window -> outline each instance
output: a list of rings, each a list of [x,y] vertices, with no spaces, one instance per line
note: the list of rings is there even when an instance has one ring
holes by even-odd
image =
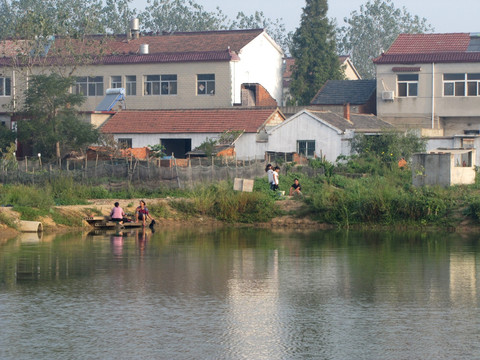
[[[132,138],[118,138],[118,143],[120,147],[121,148],[123,149],[128,148],[132,148]]]
[[[397,74],[397,78],[398,92],[397,90],[398,97],[416,97],[418,94],[418,74]]]
[[[443,74],[444,90],[444,96],[465,96],[465,74]]]
[[[444,96],[480,96],[480,73],[458,73],[456,74],[443,74]]]
[[[147,75],[145,78],[145,95],[173,95],[177,94],[177,75]]]
[[[75,88],[75,94],[81,94],[87,96],[103,96],[103,76],[98,76],[96,77],[77,77]]]
[[[164,95],[173,95],[177,94],[177,75],[162,75],[161,78],[161,94]]]
[[[215,93],[215,74],[198,74],[197,77],[197,95],[214,95]]]
[[[136,94],[136,76],[132,75],[128,76],[126,76],[126,95],[131,95],[135,96]]]
[[[474,74],[467,74],[467,96],[479,96],[480,94],[480,74],[476,73],[478,74],[472,73]]]
[[[122,77],[120,76],[111,76],[111,88],[122,88]]]
[[[10,96],[11,94],[11,79],[9,78],[0,77],[0,96]]]
[[[299,155],[303,155],[307,157],[314,157],[315,151],[315,141],[313,140],[298,140],[297,143],[297,152]]]

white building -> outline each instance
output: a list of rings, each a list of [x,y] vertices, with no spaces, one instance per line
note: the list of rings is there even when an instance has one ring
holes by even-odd
[[[123,144],[127,147],[139,148],[151,145],[161,144],[165,147],[167,156],[173,153],[176,158],[184,158],[186,153],[196,148],[208,139],[216,139],[226,131],[241,131],[242,135],[236,139],[234,146],[237,158],[241,160],[263,159],[268,145],[266,131],[282,122],[286,119],[278,109],[258,108],[232,108],[230,109],[204,109],[164,110],[126,110],[118,112],[107,121],[101,128],[102,133],[113,134],[115,140]]]
[[[268,131],[268,152],[295,153],[309,157],[322,157],[331,162],[335,162],[339,155],[351,155],[350,144],[350,140],[355,133],[375,134],[392,127],[391,125],[379,119],[374,115],[358,114],[349,115],[349,119],[328,111],[320,111],[302,110],[278,125],[272,129]]]

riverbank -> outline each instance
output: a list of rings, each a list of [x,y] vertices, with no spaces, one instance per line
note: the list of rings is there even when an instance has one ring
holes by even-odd
[[[193,215],[188,212],[184,212],[171,205],[182,201],[191,202],[191,199],[167,198],[158,199],[145,199],[148,207],[154,210],[153,214],[158,224],[156,229],[176,229],[189,227],[194,228],[208,228],[213,229],[228,226],[234,226],[268,228],[275,230],[310,231],[336,228],[336,225],[319,222],[315,218],[309,206],[303,199],[286,197],[285,199],[275,201],[275,206],[278,210],[277,215],[268,221],[248,223],[230,222],[222,221],[207,215]],[[43,216],[37,220],[42,222],[45,233],[57,233],[81,230],[90,230],[91,226],[83,218],[90,216],[106,216],[110,214],[114,200],[108,199],[89,200],[87,205],[76,205],[54,206],[52,212],[57,216]],[[480,232],[480,226],[474,220],[463,215],[463,211],[454,211],[448,226],[435,225],[407,224],[386,225],[380,224],[352,224],[348,228],[357,229],[365,229],[403,231],[411,230],[432,231],[442,229],[446,231],[463,233]],[[0,209],[0,214],[4,222],[13,225],[0,224],[0,243],[17,236],[20,232],[12,226],[20,219],[20,214],[10,207],[4,207]],[[120,201],[120,205],[127,214],[133,214],[141,199],[129,199]]]
[[[295,198],[275,201],[275,205],[278,209],[278,215],[269,221],[264,222],[244,223],[222,221],[207,215],[193,215],[188,212],[183,212],[171,204],[181,201],[189,202],[193,200],[172,198],[167,198],[161,199],[144,199],[150,209],[153,209],[152,213],[157,222],[159,229],[170,229],[190,227],[216,228],[226,226],[246,226],[268,228],[288,228],[294,230],[309,230],[333,228],[332,225],[320,223],[312,219],[307,215],[308,207],[302,200]],[[90,199],[86,205],[76,205],[54,206],[50,212],[58,215],[54,216],[43,216],[37,219],[43,224],[44,231],[48,233],[78,230],[88,230],[92,228],[83,218],[90,216],[109,216],[114,200],[108,199]],[[12,226],[20,219],[20,213],[9,207],[2,207],[0,211],[1,216],[7,223],[13,225],[0,224],[0,242],[12,238],[20,232]],[[120,200],[120,205],[127,214],[133,214],[141,199]]]

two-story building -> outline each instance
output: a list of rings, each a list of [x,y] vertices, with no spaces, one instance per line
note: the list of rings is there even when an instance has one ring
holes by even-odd
[[[422,128],[424,135],[451,136],[462,134],[480,134],[480,33],[446,33],[444,34],[400,34],[388,50],[375,59],[377,88],[377,116],[397,127],[406,128]]]
[[[104,97],[107,88],[124,88],[126,97],[125,104],[127,109],[185,109],[228,108],[242,103],[242,92],[248,91],[244,84],[259,84],[279,104],[282,99],[282,69],[283,53],[281,49],[263,29],[245,30],[193,32],[183,32],[162,34],[128,35],[94,36],[68,43],[74,52],[80,55],[85,51],[85,57],[75,57],[70,54],[61,58],[62,47],[66,48],[65,39],[55,38],[47,39],[38,62],[32,61],[29,68],[12,65],[12,60],[24,49],[18,41],[4,41],[0,46],[0,51],[4,57],[0,63],[0,106],[8,106],[0,120],[6,122],[10,119],[6,114],[19,109],[23,92],[30,74],[48,71],[56,71],[54,65],[63,67],[63,71],[77,77],[76,84],[72,91],[84,94],[87,98],[80,110],[88,112],[95,110]]]

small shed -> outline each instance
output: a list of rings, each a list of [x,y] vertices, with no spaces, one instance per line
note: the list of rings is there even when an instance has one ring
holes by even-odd
[[[472,184],[474,183],[476,174],[475,169],[476,150],[472,148],[455,148],[451,149],[443,148],[438,148],[426,153],[418,153],[413,155],[412,160],[412,181],[414,186],[437,185],[446,186]]]

